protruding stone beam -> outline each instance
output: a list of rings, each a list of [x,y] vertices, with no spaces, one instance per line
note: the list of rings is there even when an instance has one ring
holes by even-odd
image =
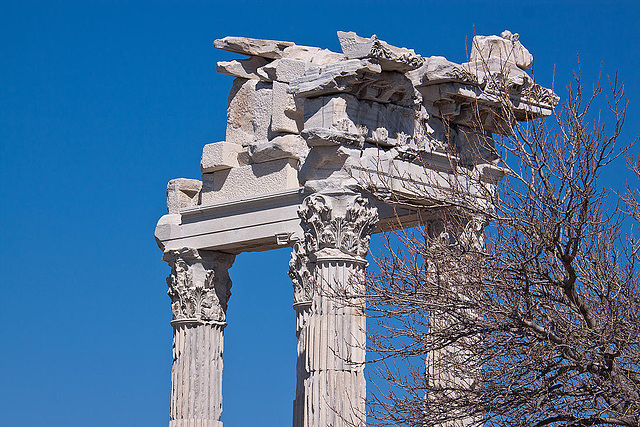
[[[172,325],[174,329],[172,374],[171,378],[170,427],[222,427],[221,417],[222,409],[223,331],[226,324],[226,311],[231,284],[228,272],[236,256],[221,252],[185,248],[165,252],[164,259],[172,268],[171,274],[167,279],[173,315]]]
[[[331,194],[313,194],[305,199],[299,211],[304,232],[304,240],[295,244],[290,265],[290,273],[294,286],[298,344],[297,383],[293,420],[293,427],[342,426],[365,426],[365,409],[366,387],[364,372],[366,333],[366,322],[364,314],[363,277],[370,237],[378,220],[377,209],[370,207],[367,199],[357,194],[343,192]]]

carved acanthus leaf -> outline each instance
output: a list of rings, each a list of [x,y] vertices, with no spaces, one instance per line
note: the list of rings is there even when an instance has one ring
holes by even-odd
[[[305,251],[310,254],[325,248],[338,249],[346,254],[364,258],[368,251],[370,236],[378,221],[377,209],[370,207],[367,199],[360,196],[355,197],[353,201],[347,207],[344,215],[334,215],[330,203],[326,196],[315,194],[306,198],[298,212],[302,220],[302,225],[305,232]]]
[[[174,321],[185,320],[197,322],[224,322],[228,299],[231,294],[230,290],[231,284],[228,274],[228,269],[232,264],[235,257],[226,253],[198,251],[194,249],[166,252],[165,259],[172,268],[171,275],[166,279],[169,287],[167,294],[171,299],[171,304]]]

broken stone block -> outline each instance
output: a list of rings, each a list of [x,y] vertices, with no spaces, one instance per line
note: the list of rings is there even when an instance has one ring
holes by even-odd
[[[205,145],[203,149],[201,160],[201,173],[207,173],[239,166],[238,159],[238,154],[244,149],[241,145],[233,143],[223,142],[218,142]]]
[[[293,58],[305,61],[317,66],[327,65],[327,64],[343,60],[345,59],[344,55],[339,53],[333,52],[327,49],[323,49],[316,47],[294,45],[284,49],[283,56],[285,58]]]
[[[282,82],[288,83],[304,74],[307,68],[307,62],[301,60],[288,58],[281,58],[265,65],[261,68],[257,70],[257,74],[262,78],[266,80],[276,80]]]
[[[169,214],[179,214],[181,209],[198,205],[199,203],[199,198],[202,186],[202,182],[194,179],[178,178],[177,179],[173,179],[168,182],[166,193],[167,199],[167,208]]]
[[[452,62],[441,56],[434,56],[426,59],[424,64],[418,69],[408,72],[407,75],[415,87],[426,86],[426,85],[456,81],[468,83],[477,83],[477,79],[475,75],[470,72],[460,65]]]
[[[376,34],[369,38],[360,37],[354,32],[346,32],[338,31],[337,33],[342,50],[344,54],[348,59],[359,58],[374,58],[379,62],[383,70],[388,71],[396,71],[403,73],[420,67],[423,63],[423,58],[412,49],[401,48],[392,46],[385,42],[378,39]]]
[[[470,62],[479,61],[488,61],[492,59],[496,59],[503,63],[509,63],[514,65],[523,70],[529,69],[533,63],[533,57],[527,49],[520,43],[518,34],[513,34],[506,29],[500,36],[493,35],[489,36],[474,36],[470,56]]]
[[[258,56],[271,59],[277,59],[282,57],[284,49],[294,45],[293,42],[269,40],[257,39],[252,38],[227,36],[222,39],[218,39],[214,41],[214,47],[226,51],[252,56]]]
[[[267,65],[270,61],[264,58],[256,56],[249,57],[251,58],[228,61],[223,61],[217,62],[216,70],[219,73],[246,79],[258,79],[266,81],[274,80],[262,76],[257,73],[258,69]]]
[[[252,142],[268,139],[269,127],[271,119],[272,105],[272,84],[256,80],[251,80],[236,78],[229,95],[227,114],[226,142],[234,143],[246,146]]]
[[[330,64],[320,67],[314,67],[307,70],[303,76],[291,82],[289,91],[297,97],[313,97],[333,93],[356,91],[362,83],[376,80],[381,72],[380,65],[371,62],[367,60],[353,59]]]
[[[271,116],[271,131],[274,133],[299,133],[303,127],[303,100],[294,98],[294,96],[288,92],[289,85],[285,83],[273,81],[273,106]]]
[[[269,141],[261,141],[250,144],[248,148],[251,158],[254,163],[261,163],[284,158],[292,158],[299,159],[306,156],[309,149],[305,140],[299,135],[290,134],[288,135],[281,135],[276,137]]]
[[[354,96],[349,94],[337,95],[306,99],[304,109],[304,126],[306,135],[308,130],[313,130],[318,133],[317,129],[323,128],[352,135],[361,135],[365,141],[385,146],[404,145],[414,134],[414,129],[416,122],[416,113],[413,109],[392,104],[383,104],[371,101],[359,100]],[[329,140],[335,139],[337,143],[341,138],[334,137]]]
[[[297,159],[287,158],[233,168],[202,175],[203,180],[201,198],[203,205],[219,202],[242,199],[299,187],[297,175]]]

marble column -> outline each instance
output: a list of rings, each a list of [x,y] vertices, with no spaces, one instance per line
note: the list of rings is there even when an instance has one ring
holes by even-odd
[[[445,305],[449,305],[452,301],[469,301],[473,296],[476,288],[465,287],[469,280],[478,280],[471,277],[476,274],[478,258],[474,255],[483,251],[484,223],[480,217],[462,217],[455,215],[441,215],[443,217],[427,222],[427,244],[444,251],[444,259],[437,261],[443,263],[437,268],[432,266],[433,262],[427,260],[427,271],[432,271],[436,280],[447,285],[450,293]],[[469,398],[465,391],[474,389],[481,376],[479,359],[473,349],[481,344],[476,336],[467,337],[427,354],[426,361],[426,378],[431,389],[440,391],[426,398],[442,402],[450,402],[451,406],[447,408],[449,420],[438,424],[433,427],[465,427],[481,423],[482,417],[466,415],[455,408],[455,402],[463,396]],[[438,335],[454,329],[459,320],[457,316],[445,310],[432,310],[429,314],[429,329],[431,334]],[[457,308],[463,317],[471,317],[476,314],[469,309]]]
[[[366,320],[364,314],[364,298],[363,279],[370,236],[378,220],[377,209],[369,207],[368,199],[352,193],[314,194],[305,199],[299,211],[305,233],[304,241],[295,243],[290,264],[290,273],[294,286],[294,306],[297,316],[297,328],[298,348],[296,397],[294,403],[293,427],[343,426],[361,426],[365,424],[365,409],[366,387],[364,372],[366,336]]]
[[[173,315],[172,325],[174,329],[172,376],[171,374],[170,427],[222,427],[221,417],[222,409],[223,331],[225,326],[227,302],[230,295],[231,281],[228,274],[228,270],[234,262],[235,256],[227,253],[184,248],[186,249],[165,252],[164,258],[172,268],[171,274],[167,279]]]

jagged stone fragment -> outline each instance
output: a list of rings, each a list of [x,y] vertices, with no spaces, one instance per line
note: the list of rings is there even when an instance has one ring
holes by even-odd
[[[390,71],[397,71],[403,73],[407,71],[419,68],[423,62],[423,58],[412,49],[396,47],[378,39],[376,34],[369,38],[360,37],[354,32],[345,32],[339,31],[337,32],[341,47],[343,52],[348,59],[359,58],[374,58],[378,60],[383,70]]]
[[[228,36],[214,41],[214,47],[226,51],[252,56],[258,56],[271,59],[277,59],[283,57],[283,53],[284,49],[294,45],[293,42],[269,40]]]
[[[258,79],[268,81],[274,80],[260,75],[257,72],[258,69],[267,65],[270,61],[264,58],[256,56],[253,56],[249,58],[229,61],[223,61],[217,62],[216,70],[219,73],[241,78],[250,79]]]

